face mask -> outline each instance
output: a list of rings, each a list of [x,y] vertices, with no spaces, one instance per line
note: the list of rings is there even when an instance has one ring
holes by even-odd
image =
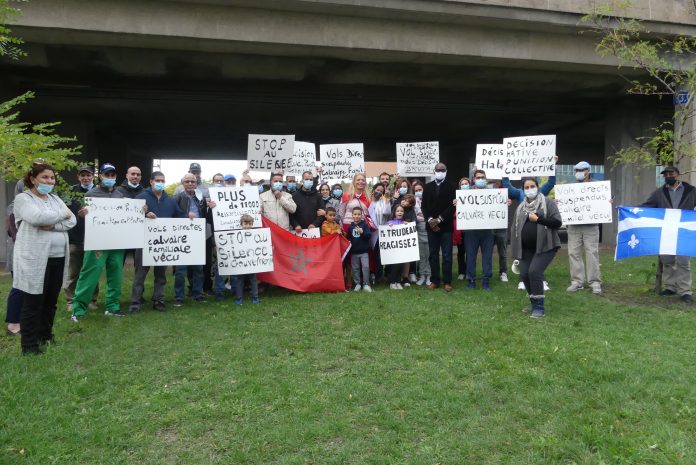
[[[81,186],[83,189],[90,190],[93,186],[94,185],[90,183],[88,184],[81,184]]]
[[[296,191],[297,187],[297,184],[294,182],[290,182],[287,184],[287,188],[289,192],[292,192]]]
[[[330,196],[328,195],[322,195],[322,199],[325,201],[329,200]]]
[[[135,184],[130,182],[129,180],[128,183],[129,187],[134,188],[140,187],[139,186],[140,184],[139,183],[135,183]]]
[[[526,198],[531,199],[533,199],[537,197],[538,193],[538,189],[536,188],[529,188],[531,189],[525,190],[524,195],[525,193]]]
[[[39,183],[37,187],[36,188],[38,192],[44,195],[50,194],[53,189],[53,185]]]
[[[114,178],[105,178],[102,180],[102,184],[106,187],[108,188],[113,187],[116,183],[116,179]]]
[[[160,192],[164,191],[165,185],[165,183],[161,182],[155,182],[153,187],[156,192]]]
[[[488,183],[486,187],[489,189],[493,189],[495,186],[494,184],[490,183]]]
[[[669,186],[672,186],[676,184],[676,177],[672,176],[668,176],[664,178],[665,180],[665,184]]]
[[[333,192],[333,194],[335,198],[339,198],[341,197],[343,193],[342,189],[334,189]]]
[[[414,194],[416,198],[421,199],[423,195],[423,192],[421,191],[417,191],[419,192],[415,192],[415,194]]]
[[[374,192],[373,194],[375,198],[376,199],[380,199],[382,196],[383,195],[382,192],[378,191]]]
[[[442,172],[436,171],[434,176],[436,180],[440,181],[445,179],[446,175],[446,171],[444,172]]]
[[[403,187],[402,186],[399,190],[400,195],[405,195],[407,192],[407,188]]]
[[[468,190],[470,188],[469,184],[461,184],[460,187],[461,190]]]
[[[476,179],[475,182],[476,187],[479,188],[484,188],[487,186],[487,182],[486,179]]]
[[[262,185],[258,185],[258,189],[259,193],[263,193],[264,189],[264,186]]]
[[[309,190],[312,188],[313,184],[313,180],[305,180],[304,179],[303,184],[304,189]]]
[[[578,181],[583,181],[585,177],[585,173],[581,171],[579,172],[575,172],[575,179]]]
[[[219,187],[224,187],[224,184],[222,183],[215,183],[215,187],[221,188]]]
[[[281,182],[274,182],[272,186],[272,188],[274,191],[278,191],[282,190],[283,186],[283,183]]]

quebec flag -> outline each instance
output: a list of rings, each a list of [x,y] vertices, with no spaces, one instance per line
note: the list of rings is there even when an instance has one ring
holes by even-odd
[[[696,211],[688,210],[647,208],[639,207],[621,207],[619,209],[619,217],[617,241],[615,260],[648,255],[675,255],[696,257]]]

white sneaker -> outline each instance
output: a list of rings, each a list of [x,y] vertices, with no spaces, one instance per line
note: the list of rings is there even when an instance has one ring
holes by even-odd
[[[465,279],[465,275],[463,274],[459,274],[457,279],[459,280],[463,280]]]
[[[429,286],[433,283],[430,280],[430,276],[426,276],[425,286]]]
[[[403,290],[403,286],[402,288],[401,284],[397,283],[395,285],[395,289],[402,290]]]
[[[416,281],[416,285],[421,286],[425,283],[425,278],[426,277],[422,276]]]
[[[405,281],[402,286],[405,287],[410,287],[410,283],[407,281]]]
[[[409,282],[411,283],[415,283],[417,282],[417,278],[415,274],[414,273],[410,273],[408,277]]]
[[[595,284],[591,286],[593,295],[594,294],[601,294],[602,292],[601,285],[597,284]]]
[[[390,289],[392,290],[396,290],[399,288],[397,288],[395,283],[391,283],[390,285]]]
[[[519,290],[521,290],[525,291],[526,289],[524,282],[520,281],[517,288]]]
[[[361,290],[361,286],[362,285],[358,284],[354,287],[354,292],[359,292]]]
[[[550,289],[550,288],[547,281],[543,281],[543,287],[544,291],[549,291]]]
[[[568,292],[576,292],[576,291],[584,289],[583,285],[575,282],[574,282],[565,290]]]
[[[362,289],[365,292],[371,293],[372,292],[372,288],[368,285],[364,285]]]
[[[500,274],[500,278],[501,282],[508,282],[508,278],[507,273],[503,272],[501,273]]]

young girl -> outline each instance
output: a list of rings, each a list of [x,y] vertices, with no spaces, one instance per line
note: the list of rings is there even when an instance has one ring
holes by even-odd
[[[405,264],[399,263],[390,265],[389,277],[390,285],[390,289],[395,290],[402,290],[403,288],[400,283],[402,276],[402,271]],[[394,210],[393,218],[386,224],[390,226],[404,224],[404,209],[401,205],[397,205]]]
[[[409,223],[416,221],[416,214],[415,209],[416,199],[413,194],[408,193],[401,196],[400,205],[404,210],[403,221]],[[411,283],[416,283],[417,280],[414,272],[418,262],[413,262],[411,263],[405,263],[402,268],[402,286],[406,287],[410,287]]]
[[[416,221],[418,234],[419,252],[419,256],[418,273],[419,277],[416,283],[418,285],[431,285],[430,276],[431,274],[429,260],[429,249],[426,225],[426,220],[421,209],[422,197],[424,189],[424,185],[420,181],[416,180],[412,185],[416,202],[414,208],[416,215]]]

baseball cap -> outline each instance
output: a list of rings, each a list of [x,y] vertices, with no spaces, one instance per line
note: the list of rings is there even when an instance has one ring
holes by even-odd
[[[92,174],[94,173],[94,171],[92,167],[88,165],[83,165],[79,167],[78,174],[84,172],[88,172]]]
[[[191,163],[189,169],[189,171],[201,171],[201,165],[198,163]]]
[[[116,170],[115,166],[113,164],[109,163],[105,163],[101,165],[100,171],[101,173],[105,173],[113,171],[115,172]]]
[[[231,174],[228,174],[223,177],[224,181],[228,182],[234,180],[236,180],[236,178],[235,176]]]
[[[576,170],[587,170],[591,169],[591,165],[589,163],[585,161],[580,161],[582,162],[577,163],[574,168]]]
[[[664,167],[660,174],[665,174],[665,172],[672,171],[678,173],[676,174],[680,174],[680,173],[679,169],[675,166],[673,166],[669,165],[669,166]]]

